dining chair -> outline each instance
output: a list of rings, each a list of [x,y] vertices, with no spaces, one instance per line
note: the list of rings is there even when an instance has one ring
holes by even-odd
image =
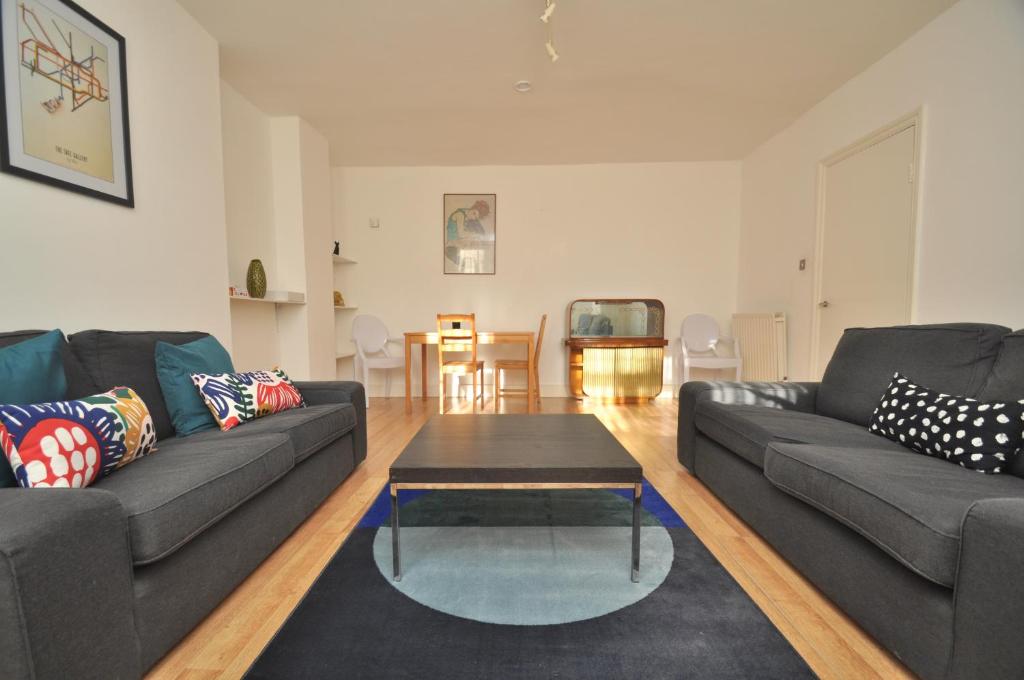
[[[354,376],[357,380],[361,376],[366,396],[366,406],[370,407],[369,390],[370,369],[385,370],[385,396],[390,396],[391,384],[391,369],[404,367],[404,357],[391,357],[386,345],[390,342],[402,342],[390,337],[388,329],[380,319],[371,315],[358,315],[353,319],[352,330],[352,339],[355,345]]]
[[[691,314],[684,319],[681,326],[680,337],[676,339],[679,344],[679,351],[676,357],[676,369],[677,384],[676,395],[679,386],[689,381],[690,368],[725,369],[731,368],[735,370],[735,380],[740,381],[742,374],[742,361],[738,340],[721,336],[718,324],[713,317],[705,314]],[[731,346],[729,353],[722,353],[722,346]]]
[[[475,322],[475,314],[437,314],[439,389],[439,413],[444,414],[447,393],[446,376],[472,375],[473,395],[473,409],[476,410],[477,399],[483,399],[484,362],[477,359],[477,334]],[[456,358],[449,358],[452,353],[460,356]],[[469,359],[464,358],[466,353],[470,355]],[[477,377],[479,371],[479,383]]]
[[[547,315],[543,314],[541,320],[534,355],[533,365],[529,365],[529,360],[515,359],[500,359],[495,361],[494,377],[495,383],[494,393],[495,413],[498,409],[498,396],[505,394],[521,394],[528,393],[529,373],[532,373],[534,379],[536,404],[539,408],[540,402],[539,363],[546,324]],[[527,388],[504,388],[504,374],[505,370],[520,370],[527,371]]]

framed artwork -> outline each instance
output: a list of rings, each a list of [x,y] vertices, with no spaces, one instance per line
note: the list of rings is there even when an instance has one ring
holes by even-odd
[[[0,170],[5,172],[128,206],[134,206],[128,118],[125,45],[124,38],[70,0],[0,0]]]
[[[443,200],[444,214],[443,238],[444,274],[495,274],[496,219],[496,194],[444,194]]]

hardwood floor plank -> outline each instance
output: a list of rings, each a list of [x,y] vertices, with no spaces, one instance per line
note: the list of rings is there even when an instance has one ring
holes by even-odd
[[[663,398],[649,404],[615,405],[584,403],[565,398],[544,398],[539,413],[594,413],[644,467],[645,474],[680,516],[820,677],[828,679],[867,678],[913,679],[913,675],[850,620],[696,479],[681,467],[676,459],[677,403]],[[412,412],[406,415],[403,398],[373,398],[368,413],[369,449],[367,459],[260,567],[147,675],[148,680],[239,678],[281,626],[385,485],[389,466],[423,424],[437,413],[437,399],[413,399]],[[525,398],[510,397],[499,400],[499,412],[526,413]],[[450,413],[469,414],[474,411],[469,399],[455,399],[447,407]],[[494,403],[489,396],[478,413],[493,413]]]

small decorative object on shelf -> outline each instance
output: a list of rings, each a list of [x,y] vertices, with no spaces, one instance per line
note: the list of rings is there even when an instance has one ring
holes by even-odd
[[[345,303],[344,299],[340,291],[333,291],[334,307],[344,307]]]
[[[248,292],[251,297],[261,299],[265,297],[267,290],[267,282],[266,273],[261,261],[258,259],[252,259],[248,267],[246,283]]]
[[[340,256],[340,242],[336,240],[335,239],[332,254],[336,256]]]

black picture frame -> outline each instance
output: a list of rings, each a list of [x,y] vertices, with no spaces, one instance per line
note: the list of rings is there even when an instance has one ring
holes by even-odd
[[[112,121],[119,115],[122,141],[121,154],[117,154],[112,147],[113,168],[121,167],[124,179],[123,188],[120,193],[109,193],[21,166],[13,159],[9,129],[10,124],[7,91],[7,52],[12,47],[5,42],[5,16],[9,4],[17,5],[24,0],[0,0],[0,171],[9,174],[131,208],[135,206],[129,118],[126,45],[124,37],[105,23],[71,0],[48,0],[52,4],[57,4],[66,8],[97,30],[103,33],[117,45],[118,57],[116,65],[108,65],[108,74],[111,86],[116,77],[119,87],[120,107],[111,106],[110,116]],[[115,139],[115,133],[112,125],[111,142]],[[75,59],[72,51],[71,60]]]

